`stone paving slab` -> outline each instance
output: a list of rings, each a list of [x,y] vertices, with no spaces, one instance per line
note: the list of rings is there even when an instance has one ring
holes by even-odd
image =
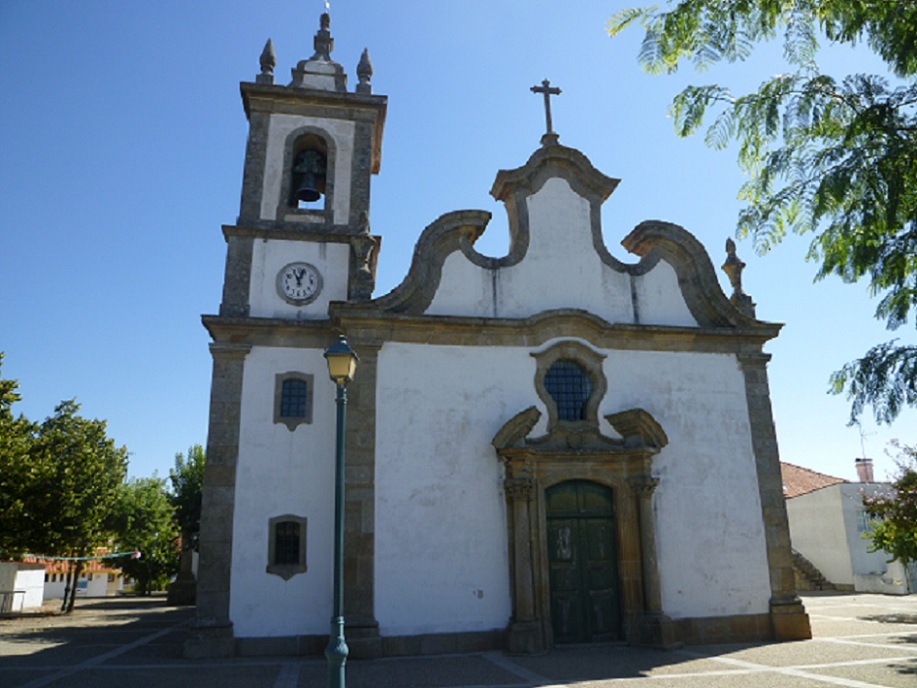
[[[842,670],[836,668],[826,669],[814,669],[812,673],[828,677],[847,680],[853,680],[877,686],[882,686],[888,688],[914,688],[917,684],[917,659],[900,662],[893,662],[886,665],[861,665],[853,667],[846,667]]]
[[[669,652],[610,644],[560,647],[542,656],[517,657],[495,652],[348,662],[347,681],[349,688],[634,688],[832,688],[917,688],[917,595],[898,597],[874,595],[817,595],[803,597],[817,638],[797,643],[692,646]],[[184,660],[180,653],[192,612],[189,608],[168,608],[163,600],[81,600],[73,615],[0,620],[0,687],[9,688],[318,688],[327,684],[327,665],[322,657],[248,657],[219,660]]]

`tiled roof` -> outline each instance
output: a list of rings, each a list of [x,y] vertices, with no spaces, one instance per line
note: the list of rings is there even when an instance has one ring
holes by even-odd
[[[781,462],[781,469],[784,495],[787,499],[811,492],[835,484],[847,482],[843,479],[828,475],[809,469],[793,465],[785,462]]]

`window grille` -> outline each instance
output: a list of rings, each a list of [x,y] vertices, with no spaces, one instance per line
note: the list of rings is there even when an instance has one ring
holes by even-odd
[[[284,521],[276,524],[275,531],[274,564],[279,565],[297,565],[299,561],[300,531],[300,524],[292,521]]]
[[[287,379],[283,381],[282,388],[280,410],[280,416],[287,418],[305,418],[306,416],[308,393],[306,381],[299,379]]]
[[[579,364],[571,360],[558,360],[550,367],[545,376],[544,385],[556,405],[559,420],[570,421],[584,420],[586,404],[592,393],[592,385],[591,380]]]

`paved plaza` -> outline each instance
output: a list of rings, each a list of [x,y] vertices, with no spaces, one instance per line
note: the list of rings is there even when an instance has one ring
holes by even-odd
[[[822,594],[804,596],[816,638],[796,643],[693,646],[674,651],[643,650],[619,645],[566,646],[537,657],[513,657],[497,652],[348,662],[347,685],[351,688],[467,687],[536,688],[564,687],[577,688],[635,687],[672,688],[770,687],[819,688],[842,685],[849,688],[896,687],[917,688],[917,595],[902,597],[859,594]],[[181,644],[193,613],[189,608],[167,607],[163,599],[122,599],[80,600],[72,616],[34,616],[0,619],[0,685],[4,688],[317,688],[326,684],[326,665],[322,657],[266,657],[219,660],[186,660],[181,657]]]

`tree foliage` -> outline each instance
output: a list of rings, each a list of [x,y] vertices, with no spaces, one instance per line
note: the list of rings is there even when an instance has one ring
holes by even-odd
[[[137,581],[136,591],[142,595],[148,595],[153,589],[163,589],[169,578],[178,568],[178,529],[175,519],[175,511],[167,494],[165,480],[156,477],[134,479],[122,485],[113,512],[112,529],[115,533],[114,543],[118,551],[137,551],[141,555],[137,558],[124,559],[118,563],[123,573]]]
[[[110,517],[118,499],[120,487],[126,476],[128,460],[126,447],[118,448],[107,434],[105,421],[85,419],[77,415],[80,406],[71,400],[62,402],[51,416],[40,425],[30,453],[30,474],[28,482],[23,486],[33,528],[30,532],[28,545],[34,551],[49,555],[83,558],[94,554],[96,548],[108,544]],[[70,598],[65,597],[64,606],[66,611],[72,610],[74,585],[70,585]],[[77,581],[82,565],[82,561],[77,561],[72,577]]]
[[[197,543],[200,525],[205,457],[203,448],[199,443],[188,448],[187,457],[180,452],[176,454],[174,468],[170,470],[171,493],[170,500],[175,510],[175,516],[182,536],[183,548],[197,550]]]
[[[31,452],[34,483],[30,486],[33,508],[32,518],[41,526],[40,533],[33,533],[31,546],[41,552],[54,555],[87,556],[96,547],[106,543],[108,518],[119,495],[119,488],[126,475],[128,461],[126,447],[118,448],[107,435],[105,421],[85,419],[78,415],[79,405],[71,399],[58,405],[54,413],[41,424]]]
[[[30,479],[29,453],[36,427],[21,415],[15,417],[11,406],[21,399],[16,381],[0,377],[0,555],[12,558],[22,554],[26,549],[26,534],[33,527],[28,518],[29,510],[20,487]],[[0,367],[4,354],[0,353]]]
[[[749,175],[738,196],[747,203],[738,218],[738,236],[750,236],[761,253],[769,250],[790,231],[813,234],[808,258],[820,262],[816,280],[833,274],[848,282],[866,279],[870,293],[880,298],[875,315],[893,331],[905,323],[917,305],[917,15],[917,2],[844,0],[671,0],[664,11],[655,6],[622,10],[608,21],[612,36],[635,24],[646,30],[638,58],[648,72],[673,73],[684,60],[703,70],[718,62],[744,61],[759,44],[780,37],[790,72],[766,79],[755,92],[738,96],[722,85],[689,86],[676,96],[671,107],[677,134],[688,137],[708,121],[706,143],[719,150],[736,141],[739,166]],[[874,347],[831,376],[831,391],[849,395],[852,421],[869,405],[879,422],[891,422],[906,405],[917,405],[917,347],[891,341]],[[821,72],[818,65],[819,38],[835,44],[865,43],[886,62],[896,78],[853,73],[839,78]]]
[[[864,496],[864,505],[869,516],[873,519],[871,530],[865,535],[871,540],[870,551],[887,551],[892,559],[898,559],[905,563],[917,562],[917,447],[892,443],[898,452],[897,460],[898,472],[890,490],[869,496]]]
[[[117,447],[107,435],[105,421],[85,419],[78,415],[79,406],[72,400],[62,402],[45,421],[37,425],[20,416],[14,416],[11,406],[20,399],[17,381],[0,378],[0,557],[16,558],[27,552],[55,557],[82,558],[93,556],[97,547],[108,544],[110,517],[127,469],[127,449]],[[69,573],[68,591],[64,599],[64,611],[72,611],[76,582],[83,563],[77,560]]]

